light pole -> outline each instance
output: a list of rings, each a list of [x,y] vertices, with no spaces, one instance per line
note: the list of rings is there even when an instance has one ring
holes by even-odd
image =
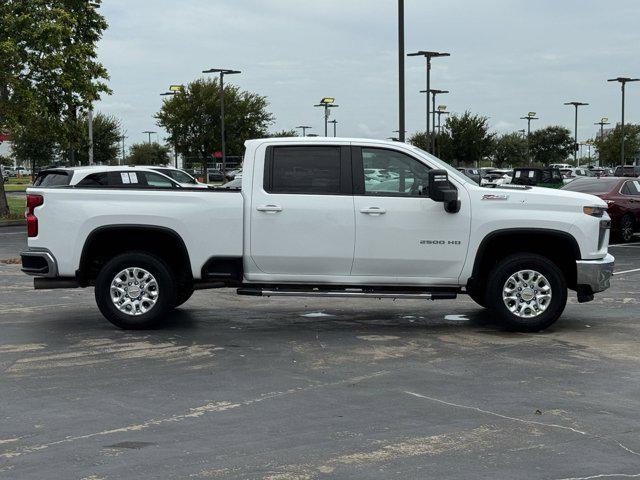
[[[432,99],[431,97],[432,102],[431,107],[432,115],[431,136],[430,134],[431,140],[431,149],[434,154],[435,152],[435,141],[436,119],[436,106],[435,108],[436,100],[436,96],[439,94],[445,94],[450,92],[446,90],[432,89],[428,91],[431,93]],[[427,90],[421,90],[420,93],[427,93]]]
[[[304,137],[306,137],[306,130],[308,129],[312,129],[313,127],[305,125],[301,125],[294,128],[298,129],[302,129],[303,138]]]
[[[593,123],[595,124],[593,125],[599,125],[600,127],[600,141],[602,142],[604,139],[604,126],[610,124],[607,117],[603,117],[600,122]],[[598,162],[597,167],[601,166],[600,154],[600,150],[598,150]]]
[[[152,134],[156,134],[158,132],[152,131],[144,131],[141,133],[148,134],[148,143],[151,144],[151,136]]]
[[[526,138],[526,130],[524,129],[519,129],[518,132],[522,134],[523,138]]]
[[[221,141],[222,163],[221,171],[224,179],[226,167],[226,141],[224,115],[224,75],[239,74],[242,72],[237,70],[217,68],[214,68],[203,71],[202,73],[219,73],[220,101],[220,113],[221,135]],[[205,180],[208,181],[207,174],[207,158],[204,159],[205,169]]]
[[[88,161],[89,165],[93,165],[94,161],[94,152],[93,129],[93,110],[91,106],[88,111],[88,138],[89,144],[88,157]]]
[[[575,108],[575,117],[574,140],[574,163],[579,166],[577,158],[578,150],[577,130],[578,126],[578,107],[583,106],[590,105],[587,103],[574,101],[572,102],[565,102],[564,105],[573,105]]]
[[[405,38],[404,29],[404,0],[398,0],[398,64],[399,86],[399,124],[398,128],[399,134],[398,140],[404,143],[405,139],[405,72],[404,57],[405,53],[404,42]]]
[[[531,121],[539,119],[539,118],[535,116],[537,112],[528,112],[527,116],[521,117],[520,118],[520,119],[527,120],[527,138],[526,136],[527,142],[527,153],[529,158],[529,162],[531,165],[532,157],[531,159],[530,148],[530,129]]]
[[[640,78],[618,77],[613,79],[608,79],[609,82],[619,82],[621,85],[621,135],[622,138],[621,143],[621,165],[625,164],[624,150],[625,142],[625,136],[624,131],[625,121],[624,117],[625,109],[625,87],[626,83],[640,81]]]
[[[441,115],[447,115],[451,112],[446,111],[446,105],[439,105],[436,113],[437,115],[437,132],[438,136],[440,134],[441,126]],[[437,151],[437,155],[439,158],[440,150],[440,144],[438,143],[436,145]]]
[[[450,54],[445,52],[423,51],[419,51],[408,54],[408,56],[424,56],[426,61],[426,90],[427,92],[431,91],[430,85],[430,81],[431,59],[435,57],[443,57],[450,56]],[[430,113],[429,96],[427,93],[426,98],[426,132],[428,136],[430,132]]]
[[[330,113],[330,108],[336,108],[340,106],[335,104],[335,98],[331,97],[325,97],[317,104],[313,107],[320,107],[324,108],[324,136],[327,137],[328,135],[328,121]]]
[[[159,94],[162,96],[174,96],[178,94],[183,92],[184,88],[182,85],[172,85],[169,87],[169,91]],[[174,138],[174,158],[175,168],[178,169],[178,163],[177,140],[177,134]]]
[[[338,121],[334,119],[335,120],[331,120],[328,122],[333,124],[333,137],[336,137],[336,128]]]
[[[122,159],[120,165],[124,164],[125,160],[125,139],[127,138],[126,134],[126,130],[121,137],[122,147]]]

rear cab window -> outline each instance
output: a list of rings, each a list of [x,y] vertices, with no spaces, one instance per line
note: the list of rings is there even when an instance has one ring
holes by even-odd
[[[332,195],[349,194],[351,187],[350,183],[349,146],[278,146],[268,147],[265,159],[264,184],[265,191],[269,193],[286,194],[303,194]]]
[[[61,170],[46,170],[48,171],[43,171],[38,174],[32,186],[45,187],[66,186],[70,184],[72,176],[72,172],[69,172]]]

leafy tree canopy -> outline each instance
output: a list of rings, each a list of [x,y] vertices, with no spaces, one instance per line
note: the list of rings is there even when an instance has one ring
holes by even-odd
[[[493,147],[493,162],[495,167],[525,165],[528,160],[528,155],[527,140],[518,133],[508,133],[500,136],[495,139]]]
[[[209,158],[214,151],[221,151],[221,139],[219,83],[218,78],[204,78],[193,81],[186,86],[183,92],[166,99],[162,107],[155,117],[158,121],[158,125],[164,128],[169,134],[169,143],[177,145],[178,152],[187,157]],[[274,119],[273,115],[267,110],[268,104],[266,97],[242,90],[236,86],[228,84],[224,87],[225,103],[225,111],[226,151],[227,155],[241,155],[244,150],[244,142],[248,139],[265,137]]]
[[[148,165],[165,166],[170,162],[169,147],[160,144],[156,142],[150,143],[144,142],[131,145],[129,155],[126,160],[127,165]]]
[[[574,142],[570,132],[567,128],[560,126],[551,126],[532,132],[529,137],[530,153],[537,164],[547,165],[554,163],[561,163],[565,162],[566,158],[573,153]]]
[[[603,136],[603,138],[597,137],[594,142],[600,157],[600,164],[612,166],[619,165],[621,161],[621,152],[622,130],[621,125],[617,125],[614,129]],[[624,126],[625,146],[625,155],[624,164],[632,164],[634,157],[640,153],[640,125],[634,124],[628,124]]]
[[[461,115],[452,115],[447,118],[442,132],[436,140],[439,144],[440,157],[447,162],[458,165],[473,165],[491,154],[494,133],[489,133],[489,126],[487,117],[466,112]]]
[[[288,130],[285,129],[271,133],[268,134],[268,137],[274,138],[275,137],[297,137],[298,135],[297,131],[294,129]]]
[[[93,137],[94,163],[101,164],[115,164],[120,150],[119,143],[122,135],[120,122],[116,117],[98,112],[93,118]],[[79,118],[77,123],[75,135],[79,138],[79,151],[78,160],[81,165],[88,165],[88,158],[89,142],[87,125],[88,121],[86,114]]]

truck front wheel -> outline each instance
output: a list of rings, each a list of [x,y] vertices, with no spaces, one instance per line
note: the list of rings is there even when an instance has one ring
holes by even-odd
[[[534,254],[523,253],[509,256],[500,262],[490,274],[486,294],[487,305],[490,309],[507,328],[518,331],[527,332],[535,332],[546,329],[559,318],[565,307],[567,299],[567,288],[565,279],[563,274],[552,261],[542,256]]]
[[[95,287],[95,296],[97,304],[102,314],[113,324],[124,329],[142,329],[155,327],[173,307],[176,301],[176,291],[175,284],[169,268],[163,260],[144,252],[132,252],[116,256],[103,266],[98,275]]]

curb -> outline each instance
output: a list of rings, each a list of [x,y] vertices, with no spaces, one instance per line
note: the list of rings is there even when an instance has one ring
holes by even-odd
[[[24,221],[26,220],[0,220],[0,228],[2,227],[17,226],[24,226],[26,222]]]

